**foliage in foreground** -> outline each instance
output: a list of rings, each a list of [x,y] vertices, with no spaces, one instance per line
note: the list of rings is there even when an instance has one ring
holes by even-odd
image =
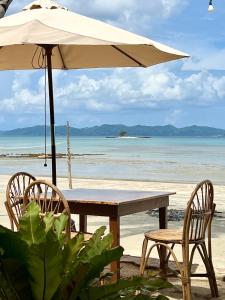
[[[166,288],[171,285],[159,279],[154,279],[148,280],[140,277],[136,277],[129,280],[119,280],[117,283],[111,284],[100,285],[101,279],[111,275],[109,274],[104,274],[104,268],[113,261],[119,260],[123,253],[123,247],[111,248],[112,238],[110,234],[104,236],[105,227],[100,227],[89,241],[84,241],[84,234],[79,234],[75,238],[68,240],[63,232],[68,218],[63,214],[57,219],[50,213],[43,218],[39,216],[40,211],[36,203],[30,203],[27,212],[20,220],[20,232],[14,232],[0,225],[0,299],[55,300],[71,300],[138,299],[168,299],[163,296],[154,296],[154,292],[162,288]]]

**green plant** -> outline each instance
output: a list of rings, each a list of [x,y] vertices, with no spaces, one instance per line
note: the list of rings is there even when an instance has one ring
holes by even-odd
[[[69,300],[126,299],[168,299],[163,296],[155,296],[150,294],[162,288],[165,288],[170,286],[167,282],[157,279],[148,280],[140,277],[133,278],[129,280],[120,280],[113,284],[100,285],[101,279],[111,274],[104,274],[104,268],[113,261],[120,259],[123,253],[123,247],[111,248],[112,238],[110,234],[104,236],[105,227],[100,227],[89,241],[85,242],[83,234],[79,234],[75,238],[68,240],[63,231],[66,225],[67,220],[67,216],[63,214],[57,219],[50,213],[43,217],[45,218],[40,218],[40,210],[37,204],[33,202],[28,205],[27,212],[20,220],[20,228],[19,232],[14,232],[0,225],[0,299],[50,300]]]

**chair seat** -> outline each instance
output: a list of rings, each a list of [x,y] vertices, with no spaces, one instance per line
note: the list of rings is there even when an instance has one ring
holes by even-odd
[[[92,237],[92,234],[90,233],[84,233],[84,240],[87,241]],[[73,238],[77,236],[77,235],[81,233],[82,232],[71,232],[71,238]]]
[[[152,240],[156,242],[173,243],[180,243],[182,240],[182,234],[183,234],[182,230],[166,229],[159,229],[161,230],[154,231],[150,231],[145,233],[145,237],[150,240]]]

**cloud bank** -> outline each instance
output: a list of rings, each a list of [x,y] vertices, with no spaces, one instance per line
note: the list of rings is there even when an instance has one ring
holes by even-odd
[[[117,69],[110,72],[98,71],[98,76],[93,72],[82,73],[61,71],[54,72],[54,90],[57,113],[63,113],[75,111],[78,109],[83,109],[94,112],[101,111],[110,111],[114,112],[121,110],[142,108],[163,109],[170,107],[174,107],[178,104],[196,106],[207,106],[214,105],[218,102],[224,102],[225,90],[225,76],[217,76],[207,71],[202,71],[193,73],[182,78],[169,70],[168,68],[161,66],[147,69]],[[34,71],[30,72],[16,72],[12,85],[12,92],[11,96],[0,100],[0,112],[12,112],[16,114],[20,114],[25,111],[32,114],[38,113],[43,110],[44,98],[44,76],[40,77],[35,87],[32,84],[36,75]]]

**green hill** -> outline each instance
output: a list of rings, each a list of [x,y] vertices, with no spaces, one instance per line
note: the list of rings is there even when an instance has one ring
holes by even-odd
[[[125,131],[128,136],[179,136],[186,136],[195,137],[200,136],[204,137],[217,136],[225,136],[225,130],[221,129],[203,126],[197,126],[195,125],[187,127],[179,128],[171,125],[159,126],[144,126],[140,125],[132,126],[128,126],[120,124],[116,125],[112,125],[102,124],[104,125],[82,128],[75,128],[71,127],[70,130],[71,136],[118,136],[121,131]],[[44,130],[44,126],[41,125],[32,127],[20,128],[8,131],[0,131],[0,136],[43,136],[45,131]],[[66,136],[66,126],[56,126],[55,131],[57,136]],[[47,135],[50,135],[50,129],[51,128],[47,127]]]

